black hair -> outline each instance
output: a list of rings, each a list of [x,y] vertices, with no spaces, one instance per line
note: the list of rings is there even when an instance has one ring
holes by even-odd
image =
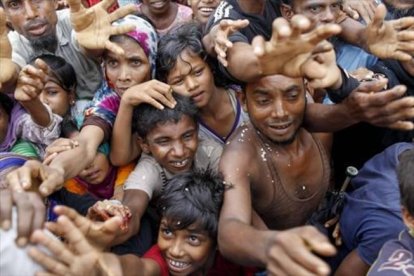
[[[0,108],[2,108],[9,117],[10,117],[12,109],[14,105],[12,100],[7,94],[0,92]]]
[[[30,64],[34,64],[36,59],[40,59],[46,63],[50,67],[52,76],[57,80],[57,84],[63,88],[66,91],[75,93],[77,82],[76,75],[74,69],[71,64],[61,57],[51,54],[42,54],[31,59]]]
[[[157,56],[157,74],[156,78],[161,81],[166,82],[169,72],[173,69],[184,50],[188,50],[194,54],[201,57],[209,66],[213,74],[215,84],[222,87],[227,85],[228,81],[220,74],[218,74],[218,64],[217,60],[210,57],[203,48],[202,39],[202,31],[200,25],[194,22],[190,22],[181,25],[171,30],[159,40]]]
[[[168,122],[172,122],[177,123],[181,119],[183,115],[187,115],[196,122],[198,109],[193,102],[189,97],[183,96],[173,92],[173,96],[176,101],[176,106],[172,109],[166,107],[162,110],[158,109],[153,106],[149,104],[141,104],[134,108],[133,117],[132,129],[137,132],[139,136],[143,139],[145,139],[148,133],[159,124],[163,124]]]
[[[411,216],[414,216],[414,157],[414,148],[405,152],[400,155],[400,162],[397,169],[397,172],[399,184],[401,199],[401,203],[407,210]]]
[[[217,235],[218,221],[220,211],[223,201],[224,190],[226,186],[223,181],[220,175],[214,172],[210,169],[204,170],[197,170],[184,173],[175,176],[166,183],[163,192],[158,201],[158,209],[160,216],[166,219],[169,227],[173,230],[179,230],[184,229],[195,223],[198,225],[197,229],[201,231],[207,231],[208,235],[215,240]]]

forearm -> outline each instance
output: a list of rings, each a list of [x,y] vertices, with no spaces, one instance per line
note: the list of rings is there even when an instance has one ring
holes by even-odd
[[[255,229],[251,226],[237,220],[228,219],[225,223],[221,224],[219,229],[218,242],[220,251],[223,256],[241,265],[247,266],[266,267],[266,253],[267,247],[270,242],[271,238],[275,233],[274,231],[263,231]]]
[[[133,107],[126,103],[121,100],[121,104],[117,115],[112,133],[110,159],[113,165],[118,166],[126,165],[136,158],[137,158],[140,153],[137,143],[133,139],[132,131],[131,127],[132,125]]]
[[[227,58],[228,64],[227,68],[230,74],[235,78],[244,82],[250,82],[258,79],[263,76],[263,71],[260,64],[259,60],[254,53],[252,46],[246,43],[241,42],[237,42],[228,50],[227,54]]]
[[[20,102],[26,110],[30,115],[34,123],[35,123],[40,126],[44,127],[48,127],[51,123],[51,119],[49,113],[44,105],[40,100],[41,99],[37,98],[30,101],[24,102]]]
[[[342,129],[357,123],[352,117],[345,105],[341,103],[337,104],[327,105],[316,103],[307,103],[306,113],[304,119],[304,125],[306,129],[312,132],[334,132]]]
[[[67,151],[65,151],[57,155],[55,159],[51,162],[50,167],[52,167],[63,172],[65,181],[66,180],[76,176],[92,162],[96,154],[98,146],[102,143],[104,136],[103,130],[96,126],[89,125],[84,127],[81,131],[79,135],[76,139],[79,143],[79,146]]]

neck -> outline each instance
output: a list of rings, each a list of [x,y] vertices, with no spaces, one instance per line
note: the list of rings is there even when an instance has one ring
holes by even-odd
[[[215,86],[210,99],[206,106],[200,109],[201,118],[202,117],[209,117],[221,114],[218,111],[224,107],[227,108],[225,104],[227,101],[226,102],[227,93],[221,88],[219,88]]]
[[[286,155],[293,156],[298,155],[301,151],[303,145],[302,143],[303,129],[301,128],[298,130],[295,136],[293,141],[290,143],[277,143],[270,139],[262,133],[256,128],[255,129],[256,133],[257,132],[259,139],[260,139],[267,145],[276,152],[278,152],[282,155]]]
[[[254,0],[256,1],[248,0],[238,0],[238,3],[241,9],[246,13],[258,14],[262,14],[263,12],[266,0]]]

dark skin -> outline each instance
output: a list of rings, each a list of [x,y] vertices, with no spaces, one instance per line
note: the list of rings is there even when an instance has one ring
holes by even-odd
[[[174,21],[177,14],[178,8],[177,4],[172,2],[165,8],[159,11],[155,11],[148,7],[147,3],[145,2],[149,2],[149,0],[147,1],[143,1],[143,5],[141,6],[141,10],[143,14],[147,16],[151,21],[155,25],[156,29],[160,30],[168,28],[173,22]]]
[[[302,81],[298,79],[291,79],[280,76],[270,76],[248,85],[246,94],[245,107],[249,112],[252,123],[257,127],[246,130],[242,127],[226,146],[221,160],[220,169],[224,176],[226,182],[233,184],[233,188],[226,191],[219,224],[219,244],[222,254],[234,261],[240,263],[265,267],[272,273],[284,275],[307,275],[311,273],[322,275],[329,273],[329,269],[323,262],[310,252],[309,248],[321,255],[330,255],[336,250],[327,242],[326,238],[311,227],[296,228],[285,231],[276,231],[282,228],[300,226],[300,224],[283,225],[282,221],[271,221],[270,217],[280,217],[278,213],[266,214],[267,219],[264,221],[271,230],[259,231],[253,224],[252,209],[261,217],[262,206],[279,203],[273,201],[275,197],[268,191],[275,191],[277,181],[273,181],[260,153],[253,142],[255,131],[260,128],[260,132],[270,139],[266,141],[270,148],[269,152],[275,153],[273,157],[266,155],[266,158],[271,158],[278,170],[279,175],[288,194],[295,194],[297,183],[306,183],[307,189],[312,193],[320,188],[323,177],[322,162],[318,148],[308,132],[300,127],[305,109],[305,93]],[[292,210],[287,206],[280,206],[293,216],[302,216],[307,211],[303,208]],[[273,112],[266,114],[267,104]],[[276,130],[266,127],[270,124],[276,126]],[[279,143],[290,140],[290,144],[283,145]]]

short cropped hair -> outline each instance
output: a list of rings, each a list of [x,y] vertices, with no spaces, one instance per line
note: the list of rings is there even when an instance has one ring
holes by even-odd
[[[34,64],[36,59],[40,59],[44,61],[48,65],[52,71],[51,74],[56,80],[58,85],[62,87],[65,91],[74,93],[76,89],[77,83],[76,75],[74,69],[71,64],[61,57],[51,54],[42,54],[31,59],[30,64]]]
[[[166,83],[169,72],[173,69],[184,50],[188,50],[206,61],[213,73],[216,86],[224,86],[228,84],[225,78],[220,75],[222,74],[217,74],[218,70],[218,65],[217,60],[212,58],[208,55],[203,47],[202,40],[202,31],[200,25],[194,22],[189,22],[174,28],[161,38],[158,45],[157,64],[157,79]]]
[[[401,199],[401,204],[409,211],[410,215],[414,216],[414,148],[405,152],[400,155],[400,162],[398,166],[397,172],[399,184]]]
[[[221,177],[210,169],[192,171],[181,174],[175,176],[167,182],[158,201],[158,210],[161,216],[167,220],[169,226],[174,230],[179,230],[184,229],[195,223],[198,230],[207,232],[209,236],[215,240],[217,236],[218,220],[220,211],[223,201],[224,191],[226,187]]]
[[[177,123],[184,115],[188,116],[196,122],[197,122],[197,114],[198,110],[194,103],[189,97],[183,96],[173,92],[173,96],[176,101],[176,106],[172,109],[166,107],[162,110],[158,109],[153,106],[149,104],[141,104],[134,108],[133,117],[132,130],[137,132],[142,139],[146,139],[146,137],[150,131],[160,124],[164,124],[168,122],[172,122]]]

